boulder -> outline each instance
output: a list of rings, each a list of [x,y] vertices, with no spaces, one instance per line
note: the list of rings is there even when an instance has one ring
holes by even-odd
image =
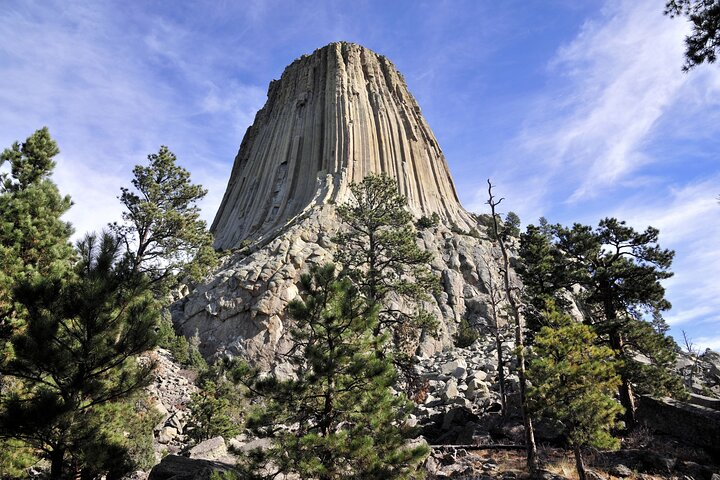
[[[626,466],[622,464],[618,464],[610,469],[609,472],[612,476],[623,478],[628,477],[633,475],[632,470]]]
[[[476,381],[473,377],[468,384],[468,389],[466,393],[467,398],[472,399],[486,398],[490,396],[490,390],[488,385],[484,382],[480,381]]]
[[[223,463],[196,459],[174,455],[166,455],[158,465],[154,466],[149,475],[148,480],[209,480],[215,471],[224,472],[233,470],[231,466]]]
[[[161,429],[157,437],[157,441],[162,444],[166,444],[169,443],[178,436],[178,432],[176,428],[170,426],[166,426]]]
[[[464,358],[459,357],[451,361],[444,364],[440,366],[440,372],[445,375],[450,375],[457,379],[465,378],[467,370],[467,363]]]
[[[447,383],[443,392],[443,399],[447,401],[457,398],[460,394],[458,387],[457,381],[454,379],[450,379]]]
[[[189,450],[189,457],[194,459],[213,460],[218,460],[226,456],[228,452],[226,443],[222,436],[219,436],[203,441]]]

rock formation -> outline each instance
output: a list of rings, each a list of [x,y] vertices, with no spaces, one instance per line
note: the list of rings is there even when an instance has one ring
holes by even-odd
[[[452,345],[452,337],[463,317],[475,326],[489,323],[487,287],[488,276],[497,274],[499,253],[482,234],[475,218],[460,206],[443,154],[400,74],[387,59],[356,44],[333,43],[291,63],[278,81],[271,82],[266,105],[258,113],[241,144],[223,200],[213,224],[216,247],[230,252],[214,275],[175,305],[172,318],[187,337],[197,337],[204,355],[238,355],[280,373],[286,368],[278,354],[288,349],[286,304],[298,295],[297,281],[310,265],[331,261],[335,246],[330,239],[342,226],[335,212],[335,205],[350,198],[349,183],[361,181],[368,173],[384,173],[395,178],[414,216],[438,214],[441,224],[418,231],[417,242],[433,254],[432,269],[442,281],[443,291],[424,307],[442,321],[438,338],[426,337],[418,338],[416,354],[428,356]],[[397,307],[406,308],[400,298]]]
[[[245,135],[236,158],[225,194],[212,226],[216,248],[227,249],[238,247],[243,240],[270,236],[311,206],[347,200],[349,182],[358,182],[371,173],[385,173],[397,180],[401,193],[407,197],[410,210],[418,216],[437,213],[443,220],[465,226],[471,221],[460,205],[444,156],[417,103],[409,92],[402,76],[388,59],[356,44],[332,43],[294,62],[286,68],[280,80],[271,82],[266,103]]]

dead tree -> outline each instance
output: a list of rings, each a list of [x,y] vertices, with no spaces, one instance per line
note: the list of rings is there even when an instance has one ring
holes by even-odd
[[[684,330],[682,330],[682,333],[686,350],[692,362],[689,373],[688,377],[686,379],[686,385],[688,390],[692,391],[693,386],[693,382],[694,376],[696,372],[700,357],[700,349],[695,349],[695,346]]]
[[[492,272],[486,263],[486,269],[488,276],[488,281],[483,281],[484,286],[488,292],[490,299],[492,322],[492,327],[497,353],[498,375],[498,380],[500,389],[501,411],[502,416],[505,417],[507,413],[507,405],[506,384],[504,368],[505,364],[502,348],[503,338],[503,329],[500,324],[500,316],[498,312],[501,304],[503,300],[501,291],[494,282]]]
[[[525,433],[525,441],[527,453],[527,465],[531,474],[535,473],[538,469],[537,448],[535,442],[533,424],[528,411],[526,392],[527,387],[525,365],[524,341],[519,307],[510,283],[509,258],[503,235],[500,231],[496,209],[504,198],[496,199],[493,194],[491,182],[488,178],[488,199],[487,203],[491,209],[494,238],[500,248],[503,259],[503,271],[502,271],[504,291],[510,313],[514,321],[520,395],[521,407]]]

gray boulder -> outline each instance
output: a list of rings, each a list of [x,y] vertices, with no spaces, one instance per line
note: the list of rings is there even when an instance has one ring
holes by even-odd
[[[223,472],[232,471],[232,466],[222,463],[196,459],[174,455],[168,455],[157,465],[152,469],[147,480],[209,480],[213,472],[218,471]]]
[[[189,457],[194,459],[213,460],[219,460],[227,456],[228,452],[225,440],[220,436],[203,441],[189,450]]]

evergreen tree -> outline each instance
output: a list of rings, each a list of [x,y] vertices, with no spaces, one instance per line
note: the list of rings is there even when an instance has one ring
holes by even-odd
[[[420,478],[418,467],[428,452],[426,447],[405,448],[401,425],[410,404],[402,395],[394,395],[391,388],[396,380],[391,358],[375,355],[387,340],[387,334],[376,335],[372,332],[377,324],[377,306],[367,303],[347,277],[337,278],[334,266],[313,267],[310,274],[302,277],[301,284],[305,292],[304,301],[294,300],[289,306],[289,314],[298,322],[291,333],[295,346],[288,356],[296,367],[297,379],[281,381],[272,376],[252,382],[251,389],[263,397],[266,403],[248,422],[259,433],[272,436],[274,446],[264,453],[253,452],[254,465],[248,465],[261,478],[273,475],[273,468],[280,472],[294,472],[301,477],[324,480],[346,478],[371,479]],[[282,425],[297,425],[296,431],[278,427]]]
[[[671,307],[664,295],[665,291],[660,282],[673,274],[669,270],[674,254],[671,250],[661,249],[657,243],[659,230],[649,227],[642,233],[613,218],[605,218],[596,229],[576,223],[572,228],[557,227],[558,246],[574,265],[570,280],[584,288],[580,295],[587,314],[587,323],[591,324],[601,339],[615,352],[617,359],[622,361],[620,395],[621,402],[625,410],[627,424],[632,425],[635,420],[633,385],[643,393],[664,394],[681,394],[682,388],[680,380],[670,372],[675,359],[677,348],[672,339],[665,335],[667,328],[660,313]],[[638,354],[650,359],[650,365],[638,361]]]
[[[720,50],[720,1],[716,0],[667,0],[665,8],[665,14],[671,17],[682,16],[687,17],[693,27],[692,34],[685,38],[686,50],[685,55],[686,61],[682,71],[686,72],[705,62],[714,63]]]
[[[490,215],[482,214],[477,217],[478,225],[483,226],[489,239],[496,242],[501,236],[504,242],[508,242],[511,237],[516,238],[520,235],[520,229],[521,221],[518,215],[514,212],[510,211],[505,216],[504,221],[499,214],[494,218]],[[497,223],[497,232],[496,229],[496,221]]]
[[[427,294],[437,288],[437,280],[428,267],[432,255],[416,245],[411,213],[407,211],[407,199],[399,194],[396,181],[385,175],[369,175],[361,183],[349,185],[355,200],[338,206],[337,211],[341,219],[349,227],[344,231],[339,232],[333,240],[339,245],[334,260],[343,266],[343,273],[350,277],[364,297],[379,307],[379,318],[376,328],[376,334],[387,328],[396,327],[403,323],[410,323],[416,326],[434,327],[434,323],[429,316],[416,309],[414,317],[389,308],[386,301],[392,293],[416,302],[427,298]]]
[[[1,393],[0,430],[2,436],[21,440],[41,452],[51,463],[50,478],[62,478],[72,470],[76,473],[102,471],[114,474],[131,464],[118,465],[118,461],[127,447],[99,416],[136,391],[149,380],[151,365],[139,366],[136,357],[153,346],[158,309],[152,297],[147,294],[142,279],[134,275],[126,262],[118,261],[122,252],[120,240],[105,232],[101,238],[91,234],[78,244],[79,259],[73,276],[66,279],[54,277],[36,277],[22,282],[15,290],[16,300],[27,310],[26,327],[11,338],[15,356],[0,367],[0,372],[19,380],[16,388]],[[110,451],[104,463],[91,452]]]
[[[245,368],[236,360],[222,359],[200,373],[197,383],[201,387],[200,391],[192,395],[192,401],[189,407],[192,414],[189,420],[187,428],[189,437],[197,443],[218,436],[228,438],[238,434],[242,423],[242,416],[248,406],[245,400],[247,396],[240,386]]]
[[[515,212],[510,211],[506,215],[504,223],[504,228],[505,234],[509,237],[513,237],[517,238],[520,234],[520,230],[521,222],[520,218]]]
[[[333,239],[340,247],[336,250],[335,259],[342,267],[343,274],[348,276],[367,300],[378,307],[378,320],[374,333],[378,335],[385,330],[392,333],[393,341],[390,347],[396,352],[395,363],[407,392],[413,395],[422,385],[413,367],[412,353],[417,339],[424,334],[436,335],[437,320],[422,308],[421,303],[437,290],[439,283],[428,266],[432,255],[418,247],[412,222],[412,216],[407,210],[407,199],[398,193],[397,182],[384,174],[367,176],[362,182],[349,185],[355,199],[338,206],[337,212],[347,228],[339,232]],[[391,308],[391,297],[399,297],[407,301],[414,310],[410,311]]]
[[[618,365],[610,348],[596,345],[598,338],[589,326],[573,322],[571,318],[561,313],[549,302],[549,309],[544,312],[548,326],[544,326],[536,337],[527,378],[535,385],[529,389],[528,396],[532,410],[537,414],[559,421],[564,428],[567,439],[575,454],[576,466],[580,480],[587,480],[581,449],[587,446],[603,449],[615,449],[620,444],[610,433],[622,408],[614,399],[614,394],[621,380],[615,371]]]
[[[524,311],[529,339],[531,343],[533,335],[543,326],[544,318],[542,313],[548,301],[552,301],[562,309],[566,308],[569,303],[566,295],[573,282],[574,277],[572,273],[575,266],[552,241],[551,231],[545,220],[545,225],[540,227],[529,225],[524,233],[520,234],[520,245],[518,253],[520,260],[516,266],[516,271],[522,279],[524,289],[523,294]]]
[[[22,326],[22,306],[13,300],[13,290],[19,282],[43,276],[61,277],[71,269],[73,250],[69,240],[72,230],[69,224],[59,219],[71,206],[70,198],[61,196],[56,186],[50,179],[55,164],[54,157],[60,152],[46,127],[37,131],[21,144],[17,142],[0,154],[0,167],[7,162],[11,170],[0,175],[0,353],[6,340]],[[10,356],[7,351],[2,356]]]
[[[460,324],[456,333],[454,337],[454,343],[456,347],[461,348],[466,348],[470,346],[478,339],[480,335],[477,329],[470,325],[466,318],[462,318]]]
[[[172,284],[173,278],[199,278],[216,263],[216,256],[212,246],[212,236],[207,230],[205,222],[199,218],[199,210],[196,203],[208,193],[199,185],[191,184],[189,172],[176,164],[176,157],[166,146],[162,146],[157,154],[148,155],[148,166],[139,165],[134,168],[133,189],[123,187],[119,198],[126,210],[123,214],[124,223],[111,225],[113,229],[124,241],[133,273],[145,273],[152,282],[155,291],[161,293]]]

